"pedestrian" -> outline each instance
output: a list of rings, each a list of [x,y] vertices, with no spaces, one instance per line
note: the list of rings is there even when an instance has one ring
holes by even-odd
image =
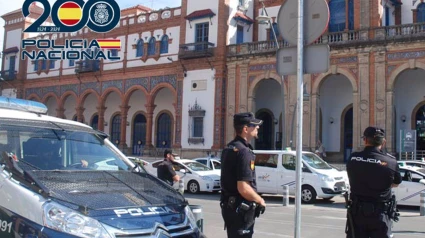
[[[316,149],[315,153],[319,155],[322,159],[326,158],[326,153],[325,148],[321,141],[322,140],[318,140],[317,142]]]
[[[392,223],[391,219],[398,221],[395,209],[395,196],[392,195],[392,187],[397,187],[402,181],[397,162],[395,157],[381,151],[385,144],[385,133],[383,129],[376,127],[367,127],[363,134],[363,139],[365,143],[365,147],[363,151],[352,153],[347,164],[347,171],[351,190],[350,197],[348,204],[346,234],[348,238],[360,237],[364,238],[375,237],[392,237]]]
[[[139,141],[139,156],[143,156],[144,149],[143,142],[144,141]]]
[[[255,219],[253,215],[254,209],[261,208],[263,213],[266,205],[263,198],[257,194],[256,189],[255,156],[253,152],[253,148],[249,142],[253,139],[258,137],[258,131],[259,127],[262,123],[262,121],[254,117],[253,113],[240,113],[234,115],[234,128],[237,135],[227,146],[222,152],[221,161],[221,195],[220,204],[227,234],[229,238],[240,237],[252,238]],[[258,213],[255,215],[258,217]]]
[[[157,170],[157,177],[172,186],[173,186],[173,182],[178,182],[180,178],[179,175],[177,175],[175,171],[172,163],[174,162],[174,154],[173,154],[171,149],[165,149],[164,152],[164,161],[159,164]]]

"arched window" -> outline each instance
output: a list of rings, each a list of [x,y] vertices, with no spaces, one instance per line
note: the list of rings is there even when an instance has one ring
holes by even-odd
[[[41,66],[41,70],[46,70],[47,68],[47,60],[46,59],[42,59]]]
[[[140,57],[143,56],[143,52],[144,42],[142,39],[139,39],[137,43],[136,50],[136,57]]]
[[[37,58],[34,62],[34,71],[38,71],[38,67],[40,66],[38,66],[39,62]]]
[[[164,35],[161,40],[160,47],[160,52],[161,54],[168,53],[168,43],[169,39],[167,35]]]
[[[90,124],[93,129],[97,130],[98,128],[98,119],[99,119],[98,115],[95,115],[95,117],[94,115]]]
[[[148,48],[148,55],[154,55],[156,50],[155,47],[155,42],[156,42],[154,37],[151,37],[149,41]]]
[[[425,3],[422,3],[418,5],[417,12],[417,23],[424,22],[425,22]]]
[[[146,117],[142,114],[136,114],[138,115],[134,118],[133,125],[133,154],[138,155],[140,155],[144,152],[140,150],[145,146],[146,140],[145,142],[146,136],[146,121],[147,123]]]
[[[111,142],[116,145],[118,145],[120,141],[121,127],[121,118],[120,114],[118,114],[114,116],[112,120],[111,131]]]
[[[330,18],[329,25],[329,32],[337,32],[344,31],[346,28],[346,24],[348,21],[348,29],[353,31],[354,27],[354,0],[349,0],[348,3],[348,7],[346,4],[346,0],[331,0],[329,3]],[[348,17],[346,14],[346,10],[348,10]]]
[[[157,138],[156,147],[159,148],[170,148],[171,146],[171,127],[172,121],[170,115],[166,113],[162,113],[158,118],[157,125]]]
[[[54,69],[55,67],[55,60],[53,59],[52,58],[49,62],[49,69]]]

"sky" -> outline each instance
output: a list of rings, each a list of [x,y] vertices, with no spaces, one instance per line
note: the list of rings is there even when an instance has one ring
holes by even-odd
[[[177,7],[181,5],[181,0],[116,0],[120,7],[122,9],[126,8],[140,4],[156,10],[167,7],[173,8],[171,7]],[[22,7],[24,0],[0,0],[0,16],[1,16],[7,13],[18,9]],[[4,20],[0,17],[0,51],[4,50],[3,49],[4,37]],[[57,0],[48,0],[52,5]],[[0,66],[1,64],[1,56],[0,58]]]

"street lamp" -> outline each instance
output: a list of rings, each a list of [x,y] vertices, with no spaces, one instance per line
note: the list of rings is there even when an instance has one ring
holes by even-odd
[[[259,1],[262,5],[262,11],[260,15],[256,17],[258,24],[266,25],[269,24],[273,34],[275,43],[278,51],[281,48],[277,39],[277,35],[274,28],[272,23],[271,22],[271,17],[269,17],[266,9],[264,4],[264,0],[259,0]],[[286,145],[285,129],[285,116],[284,114],[285,110],[285,106],[284,81],[284,77],[282,74],[281,78],[281,82],[282,98],[281,103],[282,101],[282,121],[281,146],[281,150],[285,150],[284,149]]]

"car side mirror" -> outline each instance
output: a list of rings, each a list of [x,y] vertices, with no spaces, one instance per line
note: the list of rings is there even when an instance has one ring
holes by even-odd
[[[425,185],[425,179],[422,179],[418,182]]]

